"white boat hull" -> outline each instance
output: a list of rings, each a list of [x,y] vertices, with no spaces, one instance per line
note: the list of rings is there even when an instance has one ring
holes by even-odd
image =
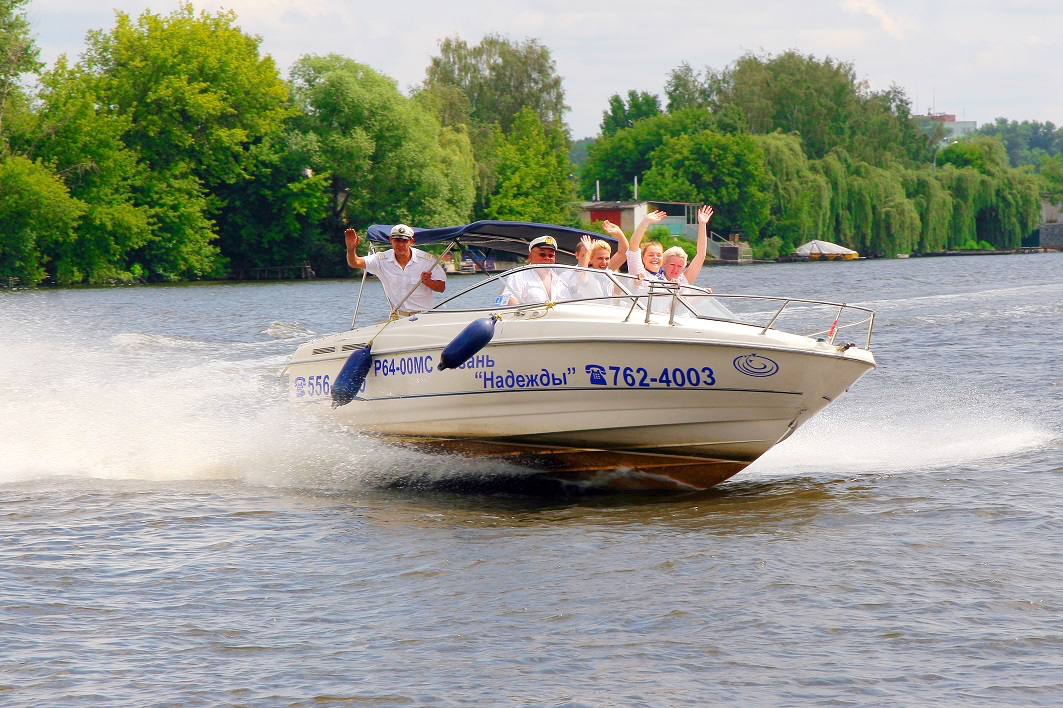
[[[876,364],[869,352],[748,325],[692,318],[663,321],[623,321],[614,306],[571,304],[500,322],[492,342],[457,370],[439,370],[440,352],[475,317],[467,312],[437,312],[321,338],[301,347],[288,366],[290,398],[311,403],[354,427],[408,443],[459,454],[496,456],[563,479],[599,478],[618,469],[626,473],[609,477],[613,486],[705,489],[735,475],[840,395]],[[330,387],[352,350],[372,339],[373,360],[359,396],[343,407],[331,408]]]

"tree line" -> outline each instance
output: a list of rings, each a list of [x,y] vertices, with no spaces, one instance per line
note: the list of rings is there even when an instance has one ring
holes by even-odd
[[[40,61],[22,0],[0,0],[0,278],[17,278],[26,285],[222,278],[235,269],[311,263],[319,275],[346,275],[341,230],[399,221],[427,227],[461,224],[480,217],[578,225],[577,195],[587,197],[598,184],[603,199],[629,199],[637,176],[641,194],[659,201],[710,202],[716,209],[715,229],[743,231],[762,257],[779,254],[810,238],[825,238],[875,255],[958,247],[979,242],[1011,248],[1037,227],[1041,195],[1052,193],[1059,142],[1028,164],[1009,165],[1011,151],[998,135],[985,134],[946,148],[911,115],[903,91],[870,92],[847,64],[789,52],[776,56],[745,55],[721,72],[682,65],[668,75],[663,99],[641,91],[612,97],[581,165],[571,163],[564,91],[549,50],[534,39],[517,42],[493,34],[472,45],[458,37],[443,38],[421,84],[404,95],[394,80],[344,56],[303,55],[285,77],[231,12],[198,12],[188,3],[167,16],[146,11],[136,19],[117,11],[114,28],[89,32],[85,50],[73,63],[64,56],[48,69]]]

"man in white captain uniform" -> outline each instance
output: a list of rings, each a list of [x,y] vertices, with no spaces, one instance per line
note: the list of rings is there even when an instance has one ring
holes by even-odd
[[[545,268],[518,272],[504,277],[505,287],[496,304],[533,304],[564,300],[571,298],[569,285],[552,269]],[[532,240],[529,245],[528,265],[553,265],[556,261],[556,241],[553,236],[543,235]]]
[[[392,249],[363,257],[358,255],[356,249],[360,241],[357,231],[351,227],[345,231],[348,263],[350,267],[363,269],[379,278],[391,307],[401,316],[408,316],[426,311],[434,305],[434,293],[444,292],[446,285],[446,273],[438,264],[433,265],[434,258],[427,253],[413,247],[415,235],[412,228],[404,224],[398,224],[392,228],[389,237]],[[412,288],[412,294],[403,301]]]

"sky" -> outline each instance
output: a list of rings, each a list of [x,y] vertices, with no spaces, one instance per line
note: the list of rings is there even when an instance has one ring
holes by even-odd
[[[492,32],[518,42],[533,38],[549,49],[562,79],[569,111],[565,116],[574,139],[596,136],[610,96],[634,90],[659,94],[665,104],[664,87],[669,72],[686,62],[699,72],[706,67],[722,70],[747,52],[775,55],[788,50],[849,63],[873,91],[896,84],[906,91],[914,113],[946,113],[982,124],[1002,118],[1063,124],[1063,92],[1059,91],[1059,69],[1063,64],[1063,3],[1058,0],[801,0],[718,1],[714,0],[538,0],[534,2],[507,0],[192,0],[198,11],[233,10],[242,31],[261,38],[260,52],[271,55],[285,78],[291,62],[303,55],[337,53],[354,59],[395,80],[404,94],[421,82],[441,39],[456,34],[472,46]],[[31,0],[24,6],[44,62],[50,67],[61,53],[73,62],[84,52],[86,32],[114,28],[115,0]],[[179,0],[122,0],[117,8],[134,18],[147,9],[164,16],[179,7]]]

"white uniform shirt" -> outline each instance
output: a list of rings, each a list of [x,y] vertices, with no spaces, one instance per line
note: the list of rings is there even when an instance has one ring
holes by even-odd
[[[434,292],[421,282],[421,273],[430,271],[432,279],[446,282],[446,273],[438,264],[432,268],[433,257],[414,247],[411,251],[411,259],[404,268],[397,263],[393,249],[365,256],[365,270],[380,279],[389,303],[394,309],[412,288],[417,287],[401,306],[402,310],[413,312],[424,312],[434,305]]]
[[[510,298],[517,300],[519,304],[531,304],[570,299],[570,288],[561,276],[561,273],[549,268],[539,268],[521,271],[504,277],[505,287],[500,298],[503,304],[507,304]],[[549,277],[549,289],[542,278]]]

